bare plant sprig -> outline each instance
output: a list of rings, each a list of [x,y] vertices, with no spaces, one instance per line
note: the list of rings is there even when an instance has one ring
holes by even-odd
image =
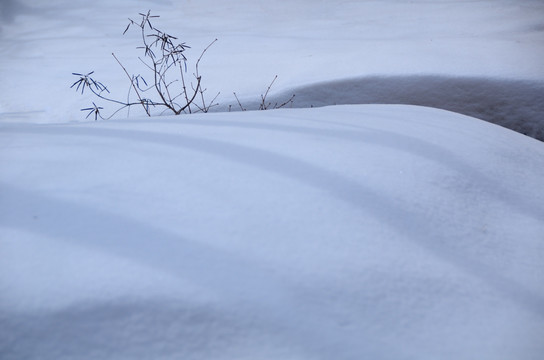
[[[87,119],[90,115],[94,114],[95,122],[99,116],[101,119],[102,117],[100,113],[100,109],[101,111],[103,108],[98,106],[93,102],[93,107],[81,109],[83,111],[89,111],[88,115],[86,117]]]
[[[271,88],[274,83],[278,77],[276,74],[274,78],[268,87],[264,95],[261,95],[261,102],[259,106],[259,110],[267,110],[271,108],[272,104],[272,103],[269,102],[267,103],[266,99]],[[273,106],[272,109],[278,109],[283,107],[293,102],[295,95],[293,94],[290,98],[283,103],[278,105],[277,101]]]
[[[110,97],[110,92],[104,84],[91,77],[94,71],[85,74],[79,73],[72,73],[80,78],[72,84],[71,88],[75,87],[78,92],[81,88],[81,94],[87,89],[101,99],[121,106],[107,118],[111,118],[122,109],[134,106],[141,106],[147,115],[151,116],[151,107],[159,107],[178,115],[185,112],[192,112],[191,104],[199,111],[207,112],[213,106],[218,94],[213,99],[211,103],[207,103],[204,96],[206,90],[202,86],[202,77],[199,72],[199,64],[204,54],[217,40],[217,38],[203,50],[195,65],[194,80],[190,82],[186,79],[187,65],[187,59],[184,53],[190,47],[183,42],[179,42],[178,38],[160,30],[153,26],[152,20],[160,17],[149,12],[139,14],[141,18],[137,21],[130,19],[123,33],[127,33],[131,27],[136,27],[140,31],[142,47],[138,45],[137,49],[143,49],[143,55],[138,59],[143,63],[146,70],[151,73],[152,80],[149,84],[141,74],[130,74],[114,52],[112,55],[126,75],[130,85],[128,90],[127,99],[123,101]],[[93,107],[89,107],[81,110],[95,115],[95,121],[98,117],[103,118],[100,112],[103,108],[93,103]],[[201,104],[196,104],[195,100],[199,94]]]
[[[201,87],[199,91],[200,95],[201,101],[202,106],[195,104],[198,109],[203,112],[207,113],[211,107],[219,105],[218,103],[215,103],[215,101],[220,94],[219,91],[212,100],[206,106],[206,103],[204,93],[207,89]],[[218,39],[217,38],[209,44],[202,52],[197,61],[195,65],[195,75],[194,73],[195,78],[199,79],[202,77],[199,73],[199,65],[204,55],[207,51]]]
[[[267,97],[274,83],[278,77],[276,74],[272,81],[268,86],[265,93],[261,95],[261,100],[259,104],[259,110],[279,109],[293,103],[295,96],[294,94],[288,99],[284,102],[280,104],[277,102],[272,105],[272,102],[267,102]],[[247,110],[242,104],[236,93],[234,92],[234,96],[241,111],[245,111]],[[230,105],[229,108],[230,110]]]
[[[73,75],[81,77],[80,79],[73,83],[70,88],[72,88],[77,85],[76,90],[77,92],[81,87],[81,94],[85,93],[84,92],[85,88],[89,88],[90,90],[94,92],[96,91],[100,93],[103,91],[109,92],[105,86],[101,83],[96,81],[90,77],[95,71],[91,71],[91,72],[86,74],[76,73],[72,73]],[[94,91],[93,89],[94,86]]]

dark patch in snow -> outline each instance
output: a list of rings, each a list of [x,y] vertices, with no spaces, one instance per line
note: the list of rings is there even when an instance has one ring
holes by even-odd
[[[272,102],[280,101],[292,94],[296,94],[293,106],[299,108],[346,104],[400,104],[425,106],[447,110],[481,119],[504,127],[540,140],[544,142],[544,82],[536,81],[499,79],[468,77],[455,77],[428,75],[424,76],[372,76],[318,83],[299,87],[271,97]]]

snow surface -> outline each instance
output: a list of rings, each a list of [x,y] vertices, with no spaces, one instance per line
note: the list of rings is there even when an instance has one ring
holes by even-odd
[[[212,0],[96,0],[84,3],[62,0],[39,2],[28,0],[3,0],[1,11],[0,69],[3,69],[0,85],[0,120],[16,116],[18,121],[47,123],[72,121],[83,118],[79,110],[91,104],[92,96],[77,96],[69,86],[74,80],[72,72],[86,73],[91,71],[120,98],[124,98],[128,89],[125,75],[111,55],[114,51],[131,73],[145,72],[138,59],[139,34],[135,31],[122,35],[129,18],[138,19],[138,12],[150,10],[161,17],[154,21],[155,26],[178,37],[193,47],[186,54],[194,62],[204,48],[217,37],[218,41],[211,47],[201,63],[201,74],[210,99],[220,91],[218,110],[237,109],[233,92],[237,93],[246,107],[252,108],[273,78],[278,75],[271,100],[281,102],[296,93],[294,107],[363,103],[411,104],[442,108],[493,122],[544,141],[544,3],[540,0],[492,0],[376,1],[346,0],[342,1],[306,0],[283,1],[253,0],[220,1]]]
[[[544,4],[540,1],[234,1],[98,0],[88,3],[59,0],[44,2],[9,0],[0,2],[0,306],[0,359],[541,359],[544,353],[544,143],[474,117],[491,121],[542,139]],[[122,35],[127,19],[149,8],[158,14],[165,30],[184,37],[197,55],[213,38],[219,38],[201,65],[210,94],[221,91],[219,111],[235,103],[230,95],[234,90],[250,108],[276,73],[279,77],[272,101],[296,94],[295,107],[325,106],[260,112],[230,112],[86,122],[79,109],[94,99],[73,93],[71,72],[94,71],[113,88],[126,89],[126,82],[110,55],[113,50],[130,66],[137,35]]]

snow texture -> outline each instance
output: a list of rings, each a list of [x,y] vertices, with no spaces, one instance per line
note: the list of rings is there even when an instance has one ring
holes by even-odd
[[[98,0],[88,3],[58,0],[37,4],[31,1],[11,0],[0,2],[0,346],[0,359],[491,359],[541,359],[544,352],[544,147],[542,127],[544,7],[541,1],[244,1]],[[211,94],[221,90],[220,105],[214,113],[171,116],[117,118],[109,121],[85,121],[79,109],[94,99],[72,93],[70,72],[94,71],[113,88],[126,89],[126,81],[110,55],[114,50],[129,66],[138,36],[122,35],[128,17],[149,9],[160,15],[161,27],[188,42],[195,54],[217,36],[219,42],[211,48],[201,67]],[[280,101],[296,93],[292,108],[259,112],[223,112],[237,104],[230,95],[234,90],[251,109],[276,73],[280,76],[270,100]]]

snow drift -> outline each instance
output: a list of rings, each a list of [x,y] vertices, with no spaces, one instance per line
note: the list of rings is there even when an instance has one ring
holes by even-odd
[[[325,359],[541,359],[544,349],[544,241],[544,143],[478,119],[485,119],[542,140],[544,5],[541,0],[425,1],[337,1],[95,0],[91,2],[11,0],[0,2],[0,359],[7,359]],[[137,34],[122,36],[128,18],[148,9],[161,16],[158,26],[192,46],[191,60],[214,38],[220,38],[200,64],[206,87],[224,107],[236,108],[234,90],[248,108],[277,74],[270,100],[282,102],[295,93],[295,107],[320,107],[263,112],[213,113],[178,117],[135,118],[102,122],[85,121],[81,110],[94,99],[73,94],[71,72],[93,72],[113,90],[126,94],[126,78],[110,55],[114,50],[126,66],[140,65]],[[427,106],[385,105],[330,105],[353,103],[395,103]]]
[[[295,359],[426,358],[458,359],[537,358],[542,354],[544,303],[542,276],[544,197],[539,188],[544,178],[544,150],[538,141],[479,120],[439,110],[407,106],[360,105],[262,112],[246,112],[60,125],[4,125],[1,129],[1,193],[2,262],[0,274],[0,347],[3,359],[38,358],[102,359],[139,358],[172,359],[291,358]]]

